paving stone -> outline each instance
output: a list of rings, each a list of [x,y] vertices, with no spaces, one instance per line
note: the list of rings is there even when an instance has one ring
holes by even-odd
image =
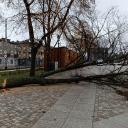
[[[55,121],[53,120],[60,119],[66,119],[68,115],[68,112],[64,112],[51,110],[47,112],[42,118],[44,120]]]
[[[105,119],[101,121],[98,121],[94,123],[94,128],[128,128],[128,113],[126,117],[126,114],[122,114],[124,115],[121,115],[109,118],[110,119]]]
[[[24,87],[10,89],[10,90],[4,93],[0,93],[0,128],[31,128],[34,123],[38,121],[39,118],[43,116],[45,112],[49,110],[51,106],[55,104],[55,103],[70,87],[66,86],[68,85],[64,85],[44,86],[46,87],[40,86],[35,86],[32,85]]]
[[[96,121],[100,121],[104,119],[109,119],[110,117],[114,117],[128,112],[128,103],[125,97],[124,97],[120,95],[116,94],[115,90],[114,90],[110,87],[104,85],[102,86],[97,86],[96,97],[95,109],[95,113],[94,120]]]

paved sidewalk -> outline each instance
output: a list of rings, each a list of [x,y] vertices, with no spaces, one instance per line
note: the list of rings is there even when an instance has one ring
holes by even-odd
[[[77,85],[72,86],[70,90],[62,97],[56,103],[45,115],[40,118],[32,128],[92,128],[93,126],[93,120],[94,108],[96,91],[96,87],[94,84],[82,82]]]

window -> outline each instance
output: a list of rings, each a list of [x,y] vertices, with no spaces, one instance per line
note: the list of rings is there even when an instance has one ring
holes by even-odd
[[[13,64],[13,59],[11,59],[10,62],[10,64]]]
[[[2,64],[2,59],[0,59],[0,64]]]
[[[11,50],[11,54],[13,57],[14,52],[15,51]]]
[[[0,54],[2,55],[2,50],[0,50]]]
[[[40,55],[43,55],[43,52],[40,52]]]

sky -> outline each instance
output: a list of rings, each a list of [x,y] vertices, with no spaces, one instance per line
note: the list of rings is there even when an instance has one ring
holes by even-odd
[[[101,13],[105,13],[106,12],[113,6],[118,8],[120,12],[120,14],[128,17],[128,5],[127,7],[128,3],[128,0],[96,0],[96,2],[97,10],[101,12]],[[21,40],[25,37],[23,36],[27,36],[24,34],[20,35],[19,37],[17,36],[16,35],[15,40]],[[10,35],[9,33],[8,31],[8,38],[11,38],[12,41],[14,38],[13,34],[11,33]],[[3,6],[1,3],[0,7],[0,11],[1,13],[1,8],[5,13],[5,9],[4,11],[2,7]],[[5,34],[0,32],[0,37],[4,37]],[[8,14],[10,15],[13,13],[9,11],[8,10]],[[4,27],[5,26],[1,27],[4,28]]]
[[[128,0],[96,0],[97,8],[100,12],[105,12],[111,8],[113,6],[118,8],[121,15],[127,16],[128,18]]]

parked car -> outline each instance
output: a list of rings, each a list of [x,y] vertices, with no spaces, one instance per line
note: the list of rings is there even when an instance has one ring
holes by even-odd
[[[103,64],[103,59],[98,59],[96,62],[98,66],[102,66]]]

